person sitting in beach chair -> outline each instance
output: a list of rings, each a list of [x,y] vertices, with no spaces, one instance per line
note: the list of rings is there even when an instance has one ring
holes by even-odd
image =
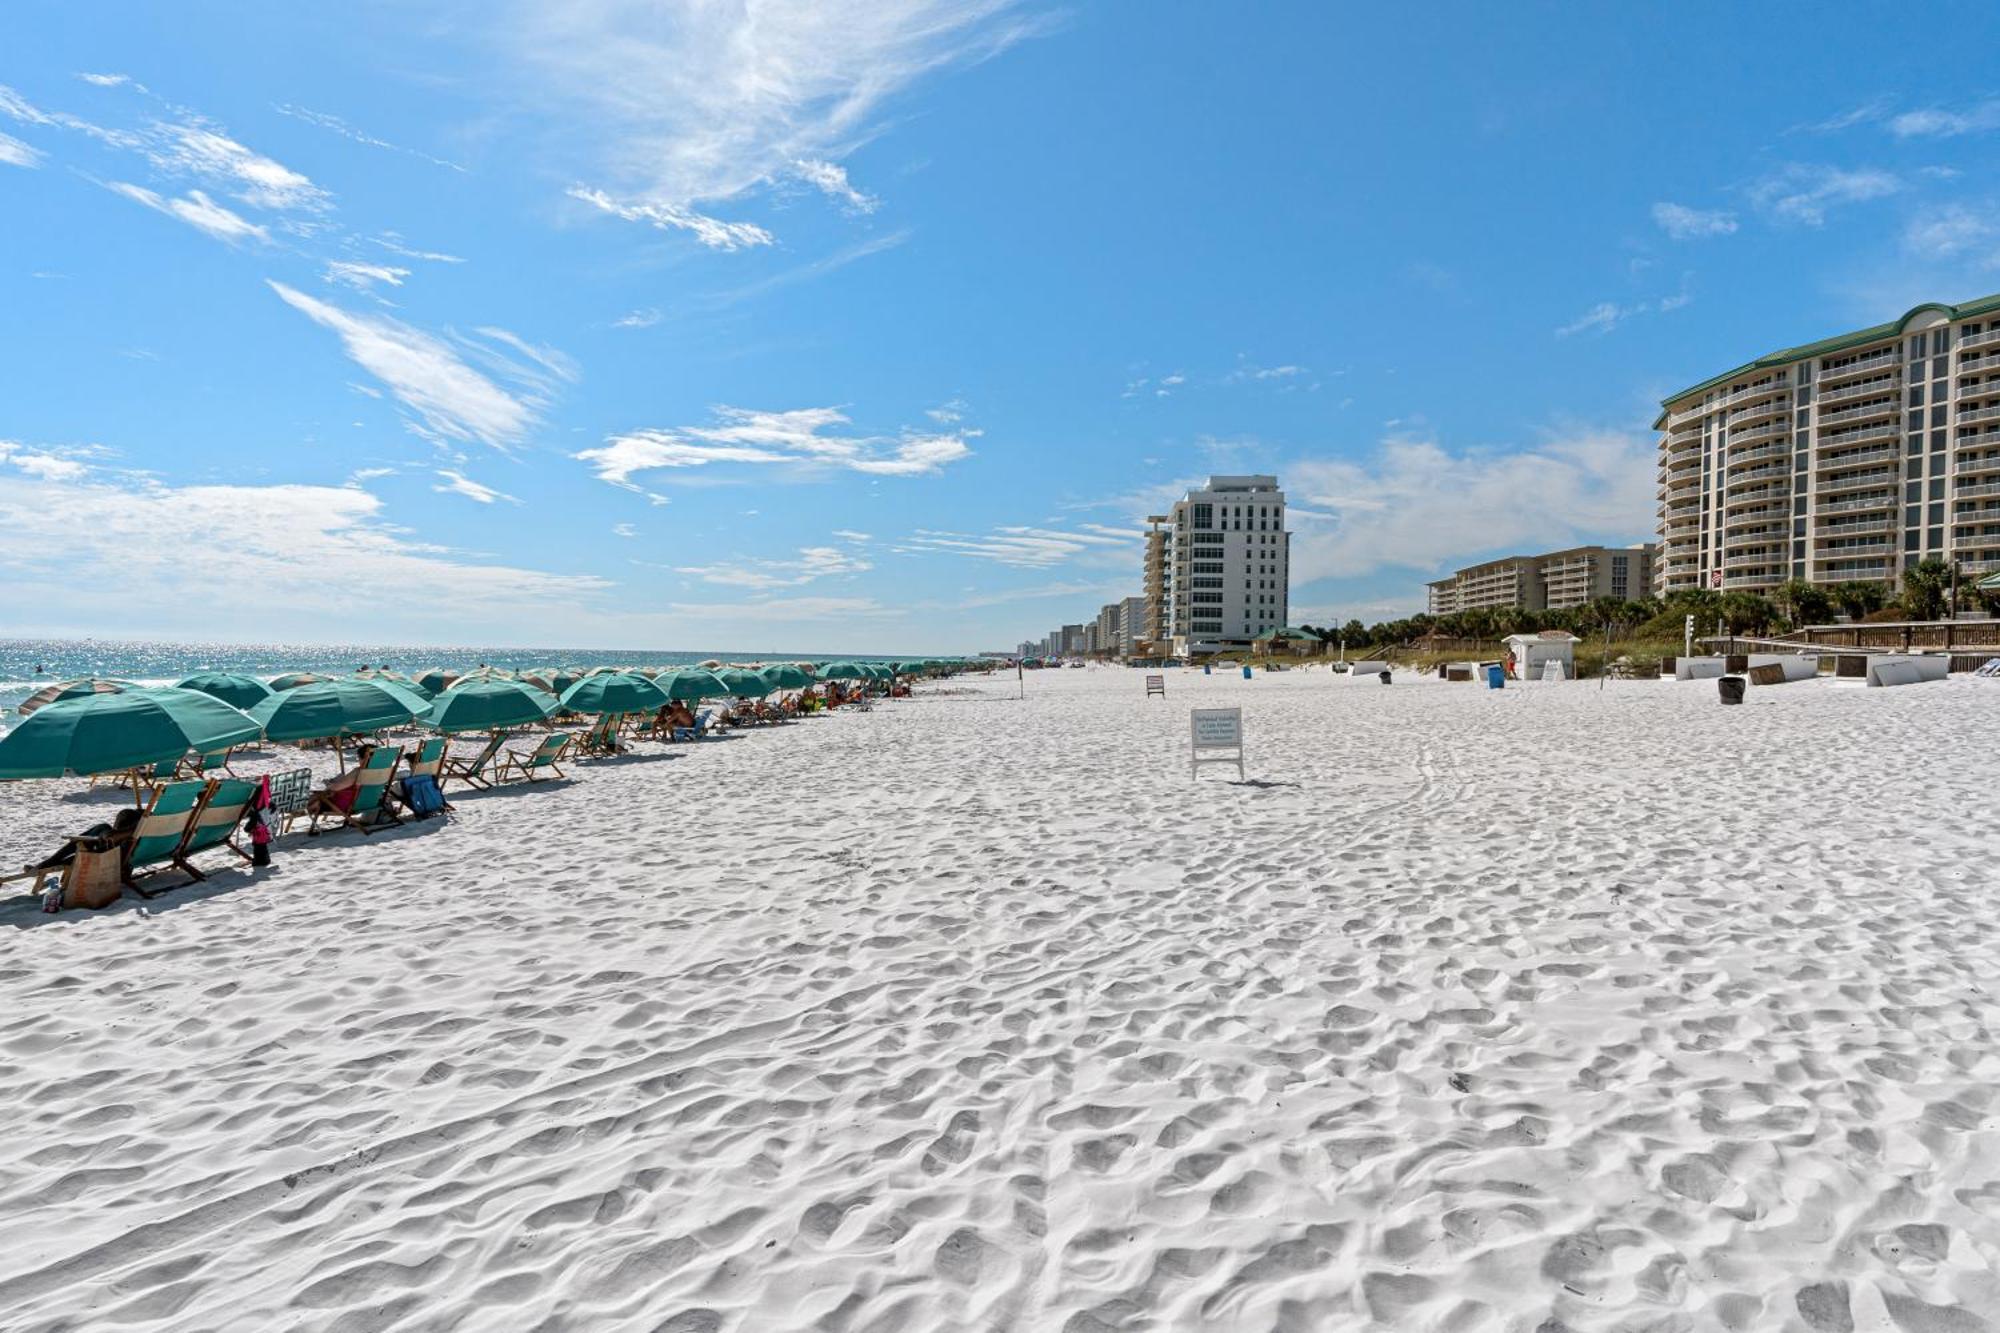
[[[402,752],[400,746],[388,745],[373,747],[364,745],[358,753],[356,767],[332,780],[308,802],[307,812],[309,816],[308,836],[318,836],[322,819],[332,820],[334,829],[353,827],[367,834],[387,825],[400,825],[403,821],[383,803],[390,779]]]

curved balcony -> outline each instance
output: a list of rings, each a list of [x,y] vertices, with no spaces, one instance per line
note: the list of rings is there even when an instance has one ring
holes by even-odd
[[[1765,440],[1782,439],[1788,435],[1790,428],[1787,421],[1780,419],[1767,426],[1753,428],[1740,432],[1732,431],[1728,438],[1728,442],[1732,450],[1739,446],[1754,444]]]
[[[1728,458],[1727,468],[1732,471],[1741,466],[1746,466],[1754,462],[1770,459],[1788,458],[1792,451],[1789,443],[1781,442],[1749,449],[1737,454],[1733,449]]]
[[[1960,459],[1956,464],[1955,475],[1962,477],[1969,475],[2000,473],[2000,453],[1976,459]]]
[[[1891,421],[1875,425],[1831,431],[1821,431],[1815,443],[1822,450],[1839,448],[1874,440],[1895,439],[1901,434],[1897,423]]]
[[[2000,481],[1989,481],[1957,485],[1953,491],[1954,498],[1970,498],[1988,495],[2000,495]]]
[[[1954,418],[1955,424],[1966,425],[1991,420],[2000,420],[2000,402],[1986,407],[1972,410],[1961,409]],[[1993,391],[2000,394],[2000,385],[1995,385]]]
[[[2000,325],[1992,329],[1981,333],[1962,338],[1958,345],[1959,350],[1963,351],[1994,344],[2000,343]]]
[[[1727,492],[1733,494],[1743,487],[1753,484],[1790,476],[1791,468],[1787,465],[1764,465],[1750,468],[1739,473],[1732,473],[1727,479]]]
[[[1902,376],[1899,372],[1843,385],[1836,389],[1824,390],[1817,395],[1821,406],[1882,393],[1899,396],[1902,383]]]
[[[1823,454],[1815,460],[1815,471],[1823,472],[1858,466],[1868,463],[1893,459],[1900,453],[1896,445],[1887,445],[1835,454]]]
[[[1792,386],[1789,382],[1775,378],[1735,389],[1722,399],[1718,406],[1729,407],[1773,394],[1788,393]]]
[[[1821,429],[1841,423],[1862,421],[1887,417],[1893,418],[1900,414],[1900,403],[1896,397],[1889,397],[1830,412],[1822,411],[1818,419]]]
[[[1895,491],[1891,487],[1876,494],[1859,496],[1849,499],[1821,504],[1816,507],[1817,513],[1868,512],[1893,510],[1898,503]]]
[[[1894,345],[1842,363],[1830,366],[1823,363],[1820,369],[1818,379],[1822,385],[1834,381],[1841,381],[1863,374],[1899,365],[1898,350]]]
[[[1897,475],[1895,469],[1877,469],[1842,477],[1827,478],[1820,483],[1818,489],[1821,494],[1834,494],[1893,485]]]
[[[1759,402],[1728,412],[1724,419],[1725,424],[1732,431],[1756,422],[1786,413],[1789,406],[1788,401],[1782,398],[1767,398]]]

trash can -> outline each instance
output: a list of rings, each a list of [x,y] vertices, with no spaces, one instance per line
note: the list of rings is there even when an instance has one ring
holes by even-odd
[[[1212,675],[1212,664],[1207,664],[1205,663],[1203,667],[1203,675]]]
[[[1718,678],[1719,697],[1722,705],[1740,705],[1744,700],[1746,684],[1745,677],[1733,675],[1725,675]]]
[[[1504,689],[1505,677],[1505,668],[1498,664],[1491,664],[1486,667],[1486,678],[1489,689]]]
[[[1392,674],[1390,670],[1384,670],[1378,673],[1378,678],[1381,684],[1386,685],[1391,684],[1392,678]]]
[[[1245,664],[1242,668],[1242,675],[1245,680],[1252,679],[1253,674],[1251,665]]]

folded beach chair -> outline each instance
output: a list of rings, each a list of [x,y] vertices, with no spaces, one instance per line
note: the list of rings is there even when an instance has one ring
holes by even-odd
[[[471,761],[446,759],[438,781],[441,789],[451,780],[457,780],[479,788],[490,788],[495,780],[493,771],[506,739],[504,734],[496,732],[481,751]]]
[[[270,776],[271,802],[269,816],[275,833],[287,832],[291,821],[307,813],[312,791],[313,770],[307,766]]]
[[[399,825],[403,823],[384,801],[391,776],[401,756],[401,747],[380,746],[370,753],[367,763],[361,768],[352,803],[344,810],[326,798],[324,793],[316,793],[308,808],[310,816],[308,836],[317,836],[321,819],[335,820],[334,828],[354,827],[366,834],[388,825]]]
[[[206,785],[208,790],[187,830],[183,841],[172,857],[173,864],[199,882],[207,877],[192,864],[192,858],[201,852],[224,846],[247,862],[253,858],[235,840],[235,835],[258,790],[257,782],[234,778],[223,780],[211,780]]]
[[[573,737],[561,732],[550,732],[542,738],[535,750],[526,756],[508,755],[501,762],[496,772],[496,780],[505,780],[511,776],[519,776],[522,780],[533,781],[546,777],[567,778],[556,764],[567,752]]]

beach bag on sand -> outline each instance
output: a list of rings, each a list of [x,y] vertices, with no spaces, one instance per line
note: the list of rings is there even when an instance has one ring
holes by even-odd
[[[401,785],[404,804],[417,819],[426,819],[441,812],[445,804],[443,796],[435,778],[428,773],[402,779]]]

